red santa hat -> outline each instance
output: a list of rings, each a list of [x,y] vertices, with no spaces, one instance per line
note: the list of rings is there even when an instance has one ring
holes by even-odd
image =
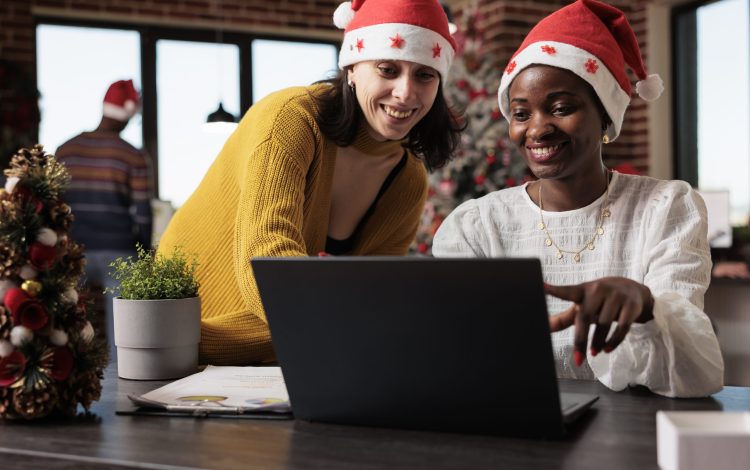
[[[514,78],[525,68],[533,64],[549,65],[571,71],[589,83],[597,94],[612,122],[605,133],[611,142],[619,135],[625,111],[630,102],[632,87],[625,69],[626,64],[631,68],[639,80],[636,84],[636,91],[640,97],[648,101],[656,100],[663,91],[663,82],[657,74],[647,75],[636,37],[623,12],[616,8],[595,0],[578,0],[541,20],[529,33],[506,67],[502,77],[498,93],[501,110],[506,119],[510,120],[508,89]]]
[[[445,79],[455,54],[456,44],[449,32],[448,18],[438,0],[355,0],[340,4],[334,14],[334,24],[341,29],[346,29],[339,58],[339,67],[342,68],[362,61],[387,59],[409,61],[432,67]]]
[[[103,102],[103,116],[124,122],[128,121],[138,110],[140,101],[138,93],[135,88],[132,80],[119,80],[110,85],[105,95]]]

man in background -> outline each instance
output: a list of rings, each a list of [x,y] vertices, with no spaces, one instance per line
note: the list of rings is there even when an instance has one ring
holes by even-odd
[[[120,135],[139,108],[140,100],[131,80],[121,80],[111,84],[105,95],[101,122],[95,130],[81,133],[60,146],[56,153],[57,159],[65,164],[71,176],[71,183],[65,195],[66,201],[71,207],[75,218],[71,233],[74,240],[84,245],[87,262],[86,279],[89,286],[112,287],[116,283],[109,275],[109,265],[115,258],[135,255],[135,245],[140,242],[147,250],[151,247],[152,215],[150,202],[152,195],[152,166],[148,156],[123,139]],[[116,355],[113,332],[112,295],[105,295],[105,318],[112,360]]]

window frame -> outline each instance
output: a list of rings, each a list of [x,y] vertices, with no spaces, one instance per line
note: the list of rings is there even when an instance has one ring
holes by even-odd
[[[124,22],[73,19],[50,16],[35,16],[34,21],[34,32],[41,25],[48,25],[125,30],[139,32],[140,40],[142,115],[143,146],[153,160],[155,192],[159,194],[158,182],[159,170],[158,141],[158,121],[156,71],[156,44],[158,40],[175,40],[236,45],[239,49],[240,116],[244,115],[253,103],[252,64],[252,42],[257,39],[331,45],[340,50],[341,41],[290,35],[280,35],[249,32],[228,31],[206,28],[185,28],[156,25],[136,24]],[[34,82],[38,82],[37,72],[35,69]]]

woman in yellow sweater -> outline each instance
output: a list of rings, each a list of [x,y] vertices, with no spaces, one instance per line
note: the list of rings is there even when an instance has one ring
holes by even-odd
[[[202,306],[201,363],[239,365],[275,360],[270,334],[250,263],[252,257],[267,256],[281,257],[317,255],[321,253],[357,255],[404,255],[415,234],[427,191],[425,168],[438,168],[446,162],[457,145],[461,124],[443,99],[441,83],[453,59],[455,44],[449,33],[447,19],[437,0],[357,0],[340,5],[333,20],[345,33],[339,60],[340,72],[334,79],[309,87],[295,87],[275,93],[255,104],[246,114],[191,197],[176,213],[160,242],[160,250],[168,252],[177,245],[199,257],[198,276]]]

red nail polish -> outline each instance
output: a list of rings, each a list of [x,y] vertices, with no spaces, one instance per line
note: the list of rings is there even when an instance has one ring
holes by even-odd
[[[605,353],[609,353],[614,349],[611,347],[605,347],[604,350]]]
[[[598,350],[593,347],[591,347],[590,352],[591,356],[594,357],[598,354]]]
[[[576,350],[575,352],[574,350],[574,359],[577,366],[581,366],[584,360],[583,352],[582,354],[581,352]]]

